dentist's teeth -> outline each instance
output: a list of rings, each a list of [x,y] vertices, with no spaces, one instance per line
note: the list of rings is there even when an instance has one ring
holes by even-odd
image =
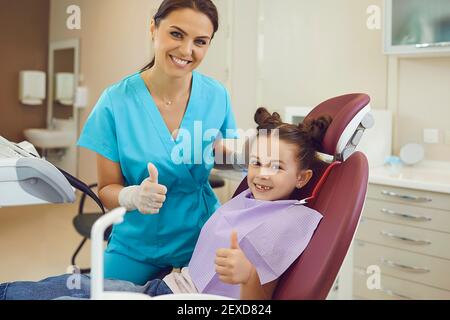
[[[177,58],[172,56],[172,59],[177,63],[181,65],[185,65],[189,63],[189,61],[183,60]]]

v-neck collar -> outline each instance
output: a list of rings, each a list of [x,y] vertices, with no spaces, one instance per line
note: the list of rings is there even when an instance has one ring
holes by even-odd
[[[177,140],[180,136],[178,131],[177,139],[174,139],[168,128],[147,87],[140,73],[136,73],[132,79],[133,87],[140,101],[142,107],[148,115],[150,122],[154,129],[154,134],[158,135],[166,151],[169,158],[171,158],[172,151],[177,145]],[[190,95],[188,103],[180,125],[179,130],[188,128],[188,122],[193,120],[193,104],[199,93],[198,90],[198,76],[196,72],[192,72],[192,82]],[[177,174],[185,179],[193,181],[193,186],[196,185],[196,181],[192,175],[187,165],[182,163],[177,166],[178,169]]]
[[[142,77],[141,73],[137,73],[138,81],[144,90],[139,90],[142,102],[144,105],[145,109],[149,112],[158,128],[162,129],[157,131],[162,135],[163,140],[167,142],[170,140],[174,145],[177,142],[180,136],[180,131],[186,128],[187,121],[189,121],[192,107],[192,102],[197,92],[198,81],[197,80],[197,73],[193,70],[192,75],[190,92],[188,102],[180,124],[176,130],[178,130],[176,137],[174,138],[162,116],[151,94],[151,93]]]

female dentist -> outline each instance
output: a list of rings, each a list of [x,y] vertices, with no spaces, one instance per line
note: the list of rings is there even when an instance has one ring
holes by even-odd
[[[205,57],[214,35],[218,28],[218,12],[211,0],[164,0],[151,22],[151,34],[155,51],[155,59],[140,72],[132,75],[106,89],[87,120],[77,145],[90,149],[97,153],[99,196],[104,205],[109,209],[121,206],[127,207],[128,212],[123,223],[114,227],[105,252],[105,278],[130,281],[136,284],[143,284],[169,268],[178,268],[188,265],[202,225],[220,205],[207,180],[214,163],[202,161],[204,154],[213,155],[212,143],[218,135],[205,134],[214,130],[224,138],[236,138],[236,126],[227,90],[218,82],[195,71]],[[224,149],[222,143],[214,143],[216,150],[222,154]]]

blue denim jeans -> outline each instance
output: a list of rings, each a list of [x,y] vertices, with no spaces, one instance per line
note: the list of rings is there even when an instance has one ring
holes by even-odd
[[[0,284],[0,300],[48,300],[65,298],[90,299],[90,276],[83,274],[65,274],[60,276],[52,277],[36,282],[13,282]],[[104,280],[104,291],[116,291],[142,293],[151,296],[155,296],[167,294],[171,294],[172,292],[165,282],[160,279],[156,279],[148,282],[144,285],[140,286],[128,281],[116,280]]]

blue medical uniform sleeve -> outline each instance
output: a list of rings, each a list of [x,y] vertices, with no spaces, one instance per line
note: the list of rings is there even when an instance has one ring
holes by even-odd
[[[234,139],[239,138],[239,135],[237,131],[237,128],[231,104],[231,100],[227,90],[225,88],[226,104],[226,113],[224,122],[220,130],[221,133],[223,138],[228,139]]]
[[[119,162],[119,156],[117,144],[116,128],[111,100],[108,93],[108,88],[102,94],[97,103],[93,109],[86,122],[83,129],[77,144],[82,147],[89,149],[114,162]]]

